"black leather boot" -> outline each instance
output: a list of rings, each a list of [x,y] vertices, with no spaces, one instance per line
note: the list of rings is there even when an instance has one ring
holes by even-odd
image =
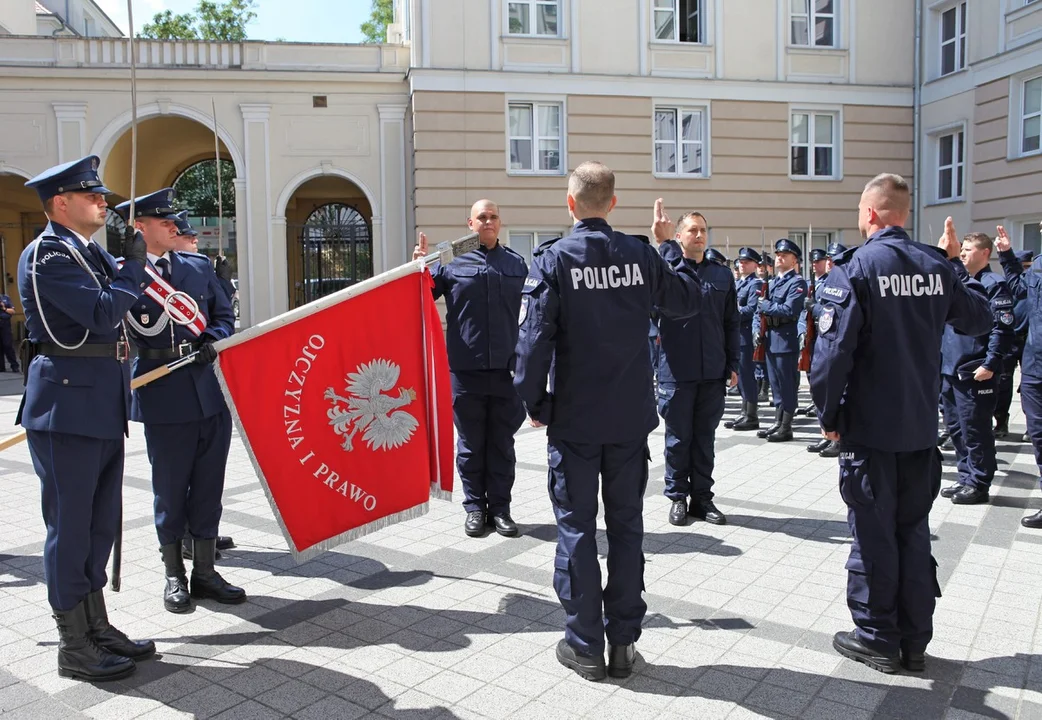
[[[763,403],[768,402],[768,397],[769,381],[766,377],[760,380],[758,397],[757,399],[759,403]]]
[[[760,426],[758,420],[758,406],[756,402],[746,402],[745,417],[735,423],[733,429],[737,431],[745,431],[758,430]]]
[[[881,672],[890,674],[900,671],[900,654],[892,656],[879,653],[863,645],[857,638],[855,632],[839,632],[834,635],[833,647],[843,656],[861,663]]]
[[[609,676],[616,678],[624,678],[630,676],[634,664],[636,655],[635,644],[631,643],[627,645],[609,645],[607,672]]]
[[[114,654],[99,646],[91,636],[86,615],[85,604],[82,602],[70,611],[55,611],[54,616],[59,632],[60,640],[58,650],[58,674],[62,677],[93,682],[115,680],[127,677],[137,669],[134,661],[126,657]]]
[[[730,429],[734,428],[736,424],[742,423],[746,421],[748,416],[748,405],[750,404],[743,400],[740,414],[735,419],[726,421],[725,420],[724,427]]]
[[[181,541],[166,545],[161,546],[160,551],[164,562],[166,583],[163,598],[165,609],[170,612],[180,614],[192,611],[193,605],[189,592],[188,580],[184,564],[181,555]]]
[[[785,442],[793,440],[792,424],[793,413],[782,412],[781,420],[779,428],[767,436],[768,442]]]
[[[757,437],[762,438],[767,438],[768,435],[776,431],[781,427],[781,423],[783,412],[782,406],[777,406],[775,409],[775,423],[768,428],[757,431]]]
[[[214,558],[216,547],[216,538],[193,540],[193,567],[190,586],[191,597],[203,599],[213,599],[223,604],[239,604],[246,601],[246,594],[243,589],[227,583],[214,568]]]
[[[234,543],[231,537],[223,536],[218,536],[216,540],[215,560],[219,562],[222,558],[220,550],[234,548]],[[193,560],[193,538],[186,536],[182,541],[182,557],[186,560]]]
[[[156,648],[154,642],[150,640],[142,641],[132,641],[123,633],[109,623],[104,599],[103,588],[87,595],[84,602],[85,611],[90,635],[98,646],[114,654],[138,661],[148,659],[154,655]]]

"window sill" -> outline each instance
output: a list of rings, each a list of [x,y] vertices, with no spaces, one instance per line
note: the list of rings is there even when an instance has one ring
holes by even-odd
[[[557,45],[563,45],[568,43],[569,38],[558,35],[518,34],[507,34],[500,37],[501,41],[508,43],[513,41],[524,42],[530,42],[534,41]]]
[[[706,180],[710,179],[711,175],[707,173],[700,174],[688,173],[673,173],[653,172],[652,174],[655,179],[676,180]]]
[[[669,40],[653,39],[649,41],[649,47],[684,48],[696,48],[702,50],[712,48],[712,44],[701,42],[692,42]]]
[[[1011,162],[1035,158],[1042,156],[1042,149],[1034,151],[1020,153],[1007,157],[1007,160]]]
[[[941,75],[940,74],[928,81],[927,84],[934,82],[938,82],[942,81],[968,73],[970,68],[964,66],[963,68]]]
[[[961,196],[956,198],[944,199],[937,199],[931,202],[926,203],[924,207],[934,207],[958,204],[967,202],[965,196]]]
[[[833,54],[840,55],[848,52],[847,48],[832,46],[800,45],[795,45],[789,44],[786,49],[790,52],[805,52],[817,54]]]
[[[843,178],[840,176],[818,176],[796,175],[789,173],[789,179],[795,181],[818,182],[841,182]]]
[[[566,175],[566,173],[562,171],[543,171],[506,169],[507,176],[530,177],[561,177]]]

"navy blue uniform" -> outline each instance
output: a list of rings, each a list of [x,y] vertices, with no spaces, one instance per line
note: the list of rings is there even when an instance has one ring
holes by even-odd
[[[532,267],[524,289],[515,384],[529,416],[547,426],[550,499],[558,522],[558,541],[554,564],[554,588],[567,614],[565,640],[579,652],[594,656],[604,651],[605,634],[612,645],[625,645],[638,640],[647,606],[643,600],[642,509],[648,474],[647,436],[659,424],[652,389],[652,367],[647,349],[648,319],[655,305],[660,313],[683,317],[698,312],[703,293],[695,272],[681,264],[675,271],[645,241],[614,231],[604,219],[589,219],[576,223],[570,236],[543,244],[533,253]],[[608,541],[608,580],[602,591],[596,539],[599,475],[601,479]]]
[[[181,542],[186,528],[194,539],[215,539],[222,510],[221,502],[232,429],[231,418],[212,366],[191,363],[166,376],[133,391],[132,420],[143,423],[148,455],[152,467],[155,525],[161,546]],[[170,285],[192,297],[207,320],[206,329],[198,336],[170,319],[159,302],[144,294],[130,310],[131,336],[139,351],[132,368],[136,378],[193,351],[201,342],[222,340],[234,333],[234,317],[229,300],[219,284],[210,259],[197,253],[174,251],[165,256]]]
[[[522,255],[498,243],[490,250],[482,247],[458,257],[446,266],[436,263],[432,269],[434,299],[444,296],[446,304],[447,348],[453,395],[454,422],[458,432],[457,465],[464,492],[464,508],[468,513],[478,511],[494,516],[509,515],[516,460],[513,437],[524,421],[524,410],[512,383],[512,379],[522,288],[528,269]]]
[[[998,381],[996,407],[994,415],[998,427],[1004,427],[1008,430],[1008,420],[1014,394],[1014,376],[1017,367],[1021,362],[1029,328],[1029,303],[1025,286],[1013,293],[1014,299],[1014,336],[1010,352]],[[1009,273],[1005,271],[1006,263],[1013,259],[1021,269],[1021,262],[1031,262],[1030,250],[1015,254],[1013,258],[1007,258],[1000,254],[1000,261],[1008,278]]]
[[[30,454],[41,483],[42,510],[47,532],[43,555],[49,603],[57,611],[71,611],[90,593],[102,589],[106,582],[106,565],[120,520],[125,438],[130,407],[129,370],[121,319],[144,289],[146,276],[142,264],[131,261],[118,270],[113,257],[95,242],[88,242],[54,221],[23,252],[19,261],[19,287],[29,341],[42,346],[27,368],[27,380],[16,423],[26,429]],[[71,348],[82,343],[81,356],[69,356],[55,342]],[[92,344],[99,355],[90,357]]]
[[[660,245],[660,255],[670,263],[683,262],[696,272],[702,283],[703,295],[700,313],[687,319],[674,319],[665,314],[658,320],[662,348],[658,368],[658,409],[666,424],[665,447],[665,496],[671,500],[711,500],[715,459],[715,432],[725,408],[726,386],[733,371],[737,373],[739,348],[739,319],[735,285],[732,272],[707,257],[700,263],[684,258],[679,244],[672,239]]]
[[[1001,276],[984,268],[974,276],[983,285],[988,295],[994,317],[993,325],[989,332],[976,336],[961,333],[950,325],[946,327],[942,341],[941,394],[945,422],[950,439],[955,448],[959,473],[959,483],[985,492],[989,491],[996,469],[995,439],[991,422],[995,410],[998,381],[1013,342],[1014,332],[1013,298]],[[978,383],[972,375],[980,367],[993,371],[993,377]]]
[[[752,359],[754,351],[753,336],[760,328],[754,324],[756,309],[763,283],[754,273],[742,278],[737,282],[736,289],[737,304],[740,321],[740,348],[738,373],[739,377],[739,387],[742,399],[749,403],[758,403],[758,392],[756,368]]]
[[[1000,253],[1006,281],[1014,294],[1024,293],[1027,305],[1028,330],[1021,363],[1021,401],[1040,476],[1040,486],[1042,486],[1042,255],[1035,258],[1029,270],[1025,271],[1017,260],[1013,250]]]
[[[19,372],[19,366],[12,333],[12,316],[5,311],[15,308],[9,296],[0,293],[0,355],[0,372],[4,369],[4,359],[6,359],[11,368],[12,372]]]
[[[904,652],[923,652],[932,637],[932,616],[939,590],[930,542],[929,512],[941,486],[941,458],[936,446],[936,418],[940,376],[941,339],[947,322],[970,336],[989,331],[993,315],[980,285],[971,278],[958,258],[948,262],[937,249],[913,242],[902,228],[892,227],[877,232],[863,245],[838,256],[823,295],[825,306],[819,319],[815,352],[817,359],[810,371],[811,392],[823,430],[840,433],[840,493],[847,506],[853,541],[846,567],[848,575],[847,600],[855,623],[857,639],[872,650],[892,657]]]
[[[805,279],[793,270],[770,281],[767,297],[759,302],[754,319],[757,328],[761,314],[767,318],[766,351],[766,365],[773,398],[773,406],[793,415],[797,408],[799,377],[798,363],[799,357],[799,317],[804,308],[807,286]]]

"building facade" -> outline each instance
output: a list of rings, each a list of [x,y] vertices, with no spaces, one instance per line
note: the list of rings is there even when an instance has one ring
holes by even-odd
[[[593,158],[616,169],[619,204],[609,220],[623,231],[648,234],[654,200],[662,196],[673,216],[697,208],[709,218],[711,242],[732,258],[741,245],[768,246],[788,236],[807,249],[836,241],[858,244],[856,204],[865,181],[881,171],[899,172],[916,184],[916,209],[909,227],[918,239],[933,242],[949,213],[963,230],[1009,226],[1017,244],[1038,249],[1039,143],[1042,0],[948,1],[858,0],[395,0],[395,21],[384,45],[138,41],[138,195],[178,182],[200,163],[219,155],[234,179],[223,201],[234,208],[218,231],[216,218],[199,217],[205,248],[230,254],[238,279],[244,328],[408,260],[417,229],[437,242],[461,236],[472,201],[487,196],[500,204],[505,241],[523,254],[571,226],[564,200],[568,170]],[[34,195],[22,187],[25,179],[56,163],[97,153],[114,204],[130,195],[129,42],[99,19],[88,25],[91,1],[70,2],[82,15],[61,19],[65,32],[45,29],[35,0],[10,0],[0,13],[0,138],[0,229],[7,290],[13,292],[15,259],[45,221]]]

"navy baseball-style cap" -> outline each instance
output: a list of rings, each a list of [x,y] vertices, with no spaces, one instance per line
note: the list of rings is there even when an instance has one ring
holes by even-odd
[[[100,160],[97,156],[91,155],[77,160],[50,168],[24,183],[25,186],[36,190],[41,200],[46,201],[55,196],[66,192],[86,192],[108,194],[112,192],[104,186],[97,172]]]

